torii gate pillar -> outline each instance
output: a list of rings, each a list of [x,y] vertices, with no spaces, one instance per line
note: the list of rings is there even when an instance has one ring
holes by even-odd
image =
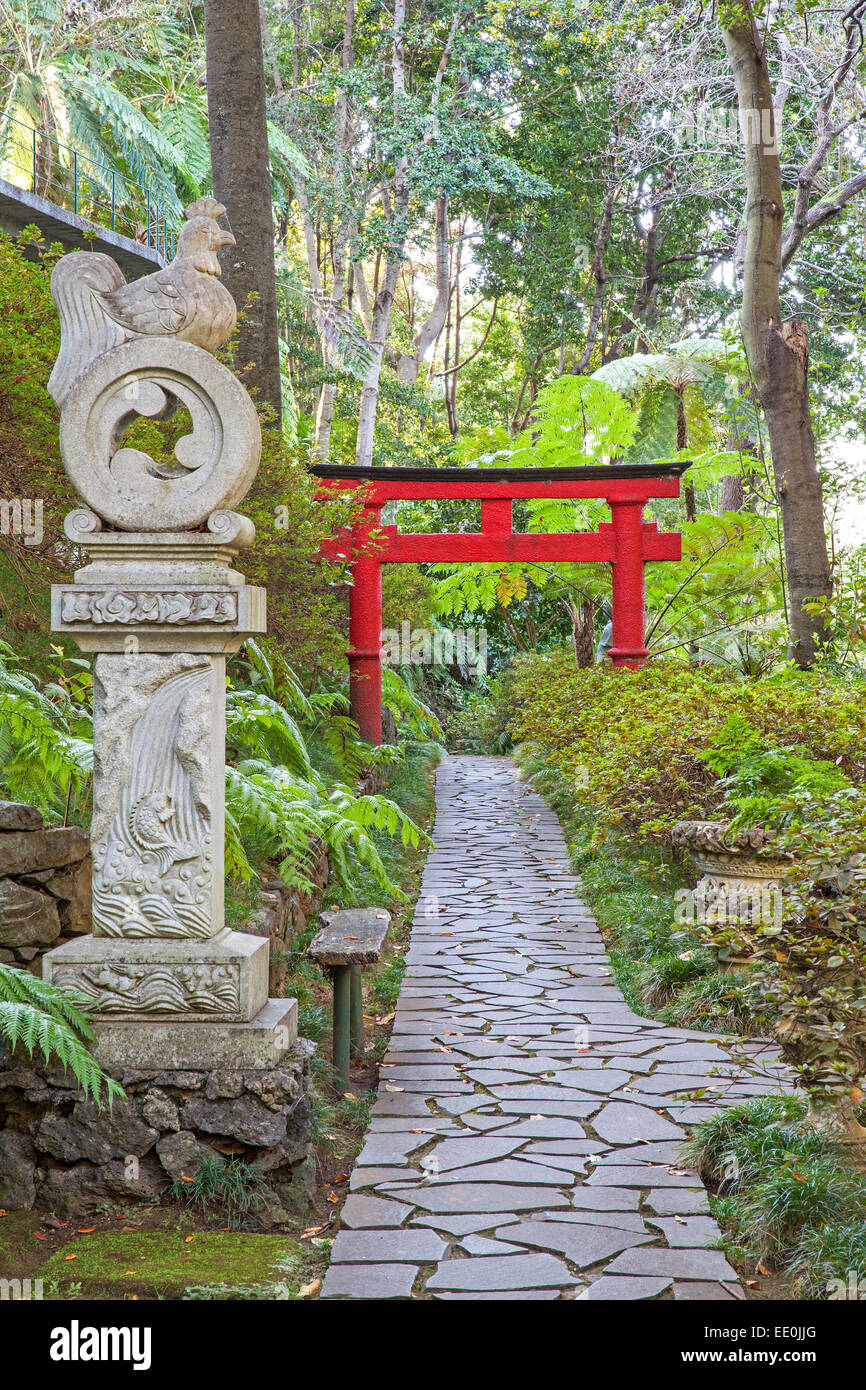
[[[381,563],[369,534],[380,526],[381,507],[365,507],[362,520],[354,529],[355,557],[351,563],[352,586],[349,601],[349,647],[347,652],[350,680],[350,715],[357,725],[362,738],[375,746],[382,741],[382,674],[381,651],[382,601]]]

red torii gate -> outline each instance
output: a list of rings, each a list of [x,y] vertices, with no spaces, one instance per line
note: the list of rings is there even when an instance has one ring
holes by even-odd
[[[353,527],[324,543],[321,551],[332,559],[344,553],[352,557],[349,664],[351,713],[364,739],[376,745],[381,742],[381,564],[436,562],[610,562],[613,567],[612,619],[614,640],[608,654],[614,667],[638,667],[648,656],[644,641],[644,565],[649,561],[681,559],[681,534],[659,532],[656,524],[643,521],[643,509],[651,497],[678,497],[686,462],[660,464],[538,468],[455,468],[371,467],[316,465],[310,470],[323,482],[318,496],[327,497],[332,490],[366,488],[363,509]],[[600,498],[609,504],[613,521],[601,524],[597,532],[515,533],[511,508],[515,499],[557,499]],[[481,500],[481,531],[474,533],[401,533],[396,525],[381,526],[381,508],[390,500],[442,500],[446,499]]]

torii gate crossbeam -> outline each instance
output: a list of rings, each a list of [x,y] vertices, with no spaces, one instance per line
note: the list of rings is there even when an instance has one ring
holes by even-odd
[[[334,490],[365,488],[363,507],[353,527],[326,542],[321,549],[332,559],[344,555],[350,559],[352,574],[349,660],[351,713],[366,741],[381,743],[381,565],[387,563],[460,562],[608,562],[613,566],[612,612],[613,642],[608,655],[614,667],[637,667],[645,660],[644,567],[647,562],[681,559],[681,534],[660,532],[642,516],[649,498],[674,498],[680,495],[680,478],[689,463],[679,462],[647,465],[618,465],[563,468],[367,468],[318,465],[310,470],[322,481],[318,497],[327,497]],[[515,533],[511,514],[515,499],[604,499],[611,508],[611,523],[602,523],[597,532]],[[447,500],[481,501],[481,531],[473,533],[401,533],[397,526],[380,524],[382,507],[391,500]]]

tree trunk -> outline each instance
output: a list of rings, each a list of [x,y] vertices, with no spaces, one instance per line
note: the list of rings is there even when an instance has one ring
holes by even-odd
[[[746,236],[741,324],[748,361],[769,430],[775,484],[781,510],[790,605],[791,641],[796,661],[803,667],[812,664],[825,629],[822,618],[804,611],[808,600],[831,594],[832,584],[810,409],[808,378],[808,335],[805,324],[796,319],[782,323],[780,300],[783,206],[780,163],[775,134],[775,115],[765,50],[748,0],[729,0],[722,10],[723,37],[736,84],[746,163]]]
[[[581,669],[588,668],[594,665],[595,654],[594,647],[594,608],[591,600],[583,599],[577,603],[570,599],[564,599],[563,601],[572,624],[572,637],[577,667]]]
[[[227,209],[227,219],[238,244],[221,253],[224,279],[241,315],[236,343],[236,363],[246,386],[281,419],[281,387],[275,277],[273,208],[266,117],[266,98],[259,0],[205,0],[205,26],[208,106],[214,193]]]

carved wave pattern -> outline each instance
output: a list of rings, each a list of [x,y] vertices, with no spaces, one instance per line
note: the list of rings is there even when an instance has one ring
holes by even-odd
[[[118,964],[59,968],[54,976],[58,984],[83,996],[99,1013],[112,1015],[173,1014],[238,1014],[240,1006],[238,977],[234,968],[223,965],[192,964],[169,967]]]
[[[178,747],[187,701],[200,703],[208,698],[208,673],[200,667],[171,677],[156,691],[148,707],[133,728],[130,744],[130,780],[121,790],[116,813],[107,835],[93,847],[93,925],[97,935],[124,937],[207,938],[214,930],[210,915],[211,835],[208,820],[194,798],[191,778]]]

